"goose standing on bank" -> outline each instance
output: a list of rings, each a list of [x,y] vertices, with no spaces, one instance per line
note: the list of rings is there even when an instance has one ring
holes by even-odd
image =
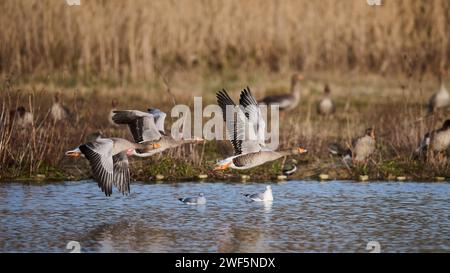
[[[14,122],[16,127],[20,129],[24,129],[29,128],[33,125],[33,114],[30,112],[26,111],[25,107],[21,106],[20,106],[15,110],[11,110],[10,113],[10,117],[11,123]]]
[[[234,149],[234,155],[218,162],[215,170],[225,170],[229,168],[242,170],[249,169],[280,158],[289,155],[307,153],[306,149],[301,148],[279,151],[275,151],[268,149],[265,145],[265,123],[262,117],[260,109],[249,88],[241,92],[239,103],[241,107],[237,106],[229,96],[225,89],[217,93],[218,104],[221,108],[230,141]],[[232,109],[238,114],[234,115],[228,115],[232,118],[228,119],[227,112],[227,108]],[[248,134],[244,133],[248,130]],[[249,137],[245,138],[246,134]]]
[[[68,108],[63,105],[61,101],[60,94],[59,92],[55,94],[54,98],[54,102],[51,108],[50,114],[54,122],[56,122],[69,119],[72,116]]]
[[[280,111],[294,109],[299,103],[301,94],[300,81],[305,78],[300,74],[294,74],[291,79],[291,90],[289,94],[274,95],[268,96],[259,101],[259,104],[272,105],[279,105]]]
[[[317,109],[318,113],[325,116],[333,114],[335,111],[335,105],[331,98],[331,94],[330,96],[331,91],[329,86],[327,83],[324,88],[324,97],[318,102]]]
[[[440,108],[443,108],[448,106],[450,102],[450,96],[448,91],[445,86],[445,83],[444,78],[446,73],[444,70],[439,73],[439,79],[440,89],[430,98],[428,106],[428,113],[432,113]]]
[[[155,108],[151,108],[146,112],[135,110],[126,110],[114,111],[113,120],[116,124],[127,124],[135,142],[138,143],[152,143],[146,146],[150,148],[146,150],[138,149],[136,156],[143,157],[148,157],[162,152],[166,150],[178,147],[184,144],[194,143],[198,143],[202,141],[201,139],[195,139],[187,140],[183,139],[177,140],[166,134],[164,128],[166,114],[160,110]]]
[[[334,143],[329,145],[329,150],[331,154],[341,156],[345,162],[349,162],[350,158],[354,163],[366,163],[369,158],[375,151],[376,147],[375,131],[372,127],[365,130],[365,135],[356,139],[352,141],[352,147],[344,148],[338,144]]]
[[[367,129],[366,130],[365,135],[361,137],[356,140],[353,146],[352,153],[353,161],[356,163],[366,162],[369,158],[374,152],[376,148],[375,132],[373,128],[369,128]]]
[[[429,150],[434,153],[444,153],[449,149],[450,145],[450,118],[443,123],[442,127],[426,134],[422,140],[418,148],[416,149],[415,154],[418,156],[425,156]]]
[[[98,184],[104,194],[109,197],[112,193],[112,188],[113,184],[122,194],[129,194],[130,190],[130,177],[128,156],[136,155],[136,149],[147,149],[146,145],[131,142],[127,140],[119,138],[102,138],[98,132],[89,136],[86,143],[81,145],[75,149],[66,152],[65,155],[72,157],[79,157],[83,154],[89,162],[93,173],[93,177]]]

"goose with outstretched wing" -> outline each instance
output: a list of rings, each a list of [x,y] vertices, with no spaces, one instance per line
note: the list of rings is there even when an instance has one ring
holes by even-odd
[[[234,148],[234,155],[218,162],[215,170],[224,170],[229,168],[238,169],[249,169],[280,158],[288,155],[295,154],[306,153],[305,149],[301,148],[279,151],[270,150],[265,147],[265,124],[259,106],[248,87],[241,92],[239,106],[235,104],[228,94],[224,89],[218,92],[217,97],[218,104],[221,108],[224,121],[225,121],[229,140]]]
[[[128,194],[130,191],[130,176],[128,156],[136,155],[136,149],[147,149],[145,144],[134,143],[124,139],[118,138],[104,138],[99,135],[101,134],[91,134],[88,138],[86,143],[79,146],[75,149],[66,152],[66,156],[77,157],[83,156],[89,161],[93,174],[94,179],[106,196],[110,196],[112,192],[113,185],[123,194]]]
[[[114,114],[112,118],[115,123],[120,124],[127,124],[135,142],[149,144],[145,146],[148,148],[144,150],[138,149],[136,156],[141,157],[148,157],[162,152],[168,149],[175,148],[184,144],[193,143],[198,143],[202,141],[202,139],[189,139],[191,140],[183,139],[177,140],[166,134],[165,131],[164,126],[166,114],[160,110],[155,108],[151,108],[146,112],[135,110],[126,110],[114,111]]]

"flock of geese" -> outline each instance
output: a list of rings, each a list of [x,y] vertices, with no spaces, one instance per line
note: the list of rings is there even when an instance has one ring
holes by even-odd
[[[130,190],[130,175],[128,158],[132,156],[143,157],[149,157],[180,146],[191,143],[202,143],[203,139],[175,139],[170,135],[166,134],[164,127],[166,114],[159,109],[151,108],[146,111],[132,110],[117,110],[117,101],[113,101],[110,116],[110,121],[113,126],[127,125],[134,141],[114,137],[106,138],[97,133],[91,134],[85,143],[72,150],[66,152],[66,156],[77,157],[83,156],[89,161],[95,181],[104,193],[110,197],[114,185],[121,194],[128,194]],[[291,91],[287,94],[266,97],[258,102],[255,98],[248,87],[241,91],[237,105],[225,90],[217,92],[217,102],[221,109],[230,142],[234,151],[233,155],[217,162],[215,170],[225,170],[229,168],[240,170],[249,169],[277,159],[291,155],[303,154],[307,152],[306,148],[298,147],[286,150],[271,150],[265,144],[265,124],[259,105],[278,105],[281,111],[295,109],[300,101],[300,82],[304,77],[299,74],[293,74],[291,81]],[[353,163],[367,163],[368,158],[373,154],[376,148],[375,129],[368,128],[364,135],[354,140],[352,144],[345,147],[338,144],[329,145],[329,152]],[[440,153],[445,152],[450,146],[450,120],[446,120],[442,127],[426,134],[415,152],[419,156],[427,155],[428,151]],[[450,96],[445,86],[442,73],[440,77],[440,89],[429,99],[428,110],[431,113],[450,104]],[[331,115],[337,110],[331,96],[330,86],[324,85],[324,96],[317,104],[317,112],[322,115]],[[49,112],[54,120],[69,118],[71,112],[61,105],[58,94]],[[10,114],[18,120],[15,121],[18,126],[25,126],[33,120],[33,116],[21,106]],[[264,193],[245,196],[254,201],[272,199],[272,193],[269,186]],[[207,199],[202,196],[180,199],[183,203],[201,203]],[[227,107],[234,107],[237,113],[230,118],[226,115]],[[249,135],[255,136],[249,140],[245,137]]]

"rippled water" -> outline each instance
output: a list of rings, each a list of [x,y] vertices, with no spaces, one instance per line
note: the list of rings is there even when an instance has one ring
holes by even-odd
[[[82,252],[367,252],[366,247],[369,241],[378,241],[382,252],[450,252],[450,246],[450,183],[421,183],[377,182],[373,183],[292,181],[272,184],[274,199],[273,204],[249,203],[239,194],[264,191],[264,184],[244,183],[193,183],[155,184],[133,183],[131,195],[125,197],[116,193],[110,198],[104,197],[93,181],[31,185],[12,183],[0,183],[0,252],[68,252],[65,245],[70,241],[79,241]],[[208,201],[205,206],[182,205],[176,198],[194,195],[203,191]]]

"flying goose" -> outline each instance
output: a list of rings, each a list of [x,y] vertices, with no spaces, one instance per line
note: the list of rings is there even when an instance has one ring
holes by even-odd
[[[147,145],[148,149],[144,150],[138,149],[136,156],[143,157],[151,156],[162,152],[166,150],[190,143],[197,143],[203,140],[199,139],[195,139],[187,140],[183,139],[177,140],[165,134],[164,125],[166,114],[160,110],[155,108],[151,108],[146,112],[135,110],[126,110],[114,111],[113,120],[116,124],[127,124],[135,142],[138,143],[146,143],[152,145]]]
[[[121,138],[102,138],[98,132],[89,136],[86,143],[81,145],[75,149],[66,152],[65,155],[72,157],[79,157],[83,155],[89,161],[95,181],[97,181],[98,185],[107,197],[112,194],[112,188],[113,184],[123,195],[130,193],[130,177],[128,156],[136,155],[136,149],[147,149],[146,145],[131,142]]]
[[[439,153],[447,151],[450,146],[450,119],[447,119],[443,124],[441,128],[427,133],[421,141],[419,147],[415,151],[416,155],[421,156],[425,156],[428,150]]]
[[[63,105],[62,105],[59,92],[57,92],[54,97],[54,102],[51,108],[50,114],[54,122],[58,122],[59,121],[68,119],[72,117],[72,115],[68,108]]]
[[[308,152],[302,148],[279,151],[274,151],[265,147],[265,125],[260,109],[249,88],[248,87],[241,92],[239,103],[240,107],[236,105],[224,89],[217,93],[218,104],[221,108],[230,141],[234,149],[234,155],[222,160],[218,162],[215,170],[224,170],[228,168],[237,169],[249,169],[263,164],[267,162],[276,160],[282,157],[294,154],[300,154]],[[236,118],[233,114],[230,119],[227,115],[227,108],[236,110]]]
[[[335,111],[335,105],[330,96],[330,92],[331,94],[330,88],[328,84],[326,84],[324,88],[324,96],[318,103],[317,108],[317,112],[322,115],[329,115],[334,113]]]
[[[344,148],[340,146],[340,145],[336,143],[330,144],[329,149],[330,153],[336,155],[341,156],[345,162],[352,159],[354,163],[359,163],[366,162],[370,156],[374,153],[375,149],[376,142],[375,137],[375,130],[372,128],[368,128],[365,132],[364,136],[358,138],[352,141],[352,148]]]
[[[252,201],[258,202],[262,202],[273,201],[273,197],[272,190],[270,185],[267,185],[265,191],[261,193],[249,194],[243,194],[244,196]]]
[[[291,81],[291,90],[289,94],[274,95],[268,96],[259,101],[260,104],[271,105],[279,105],[279,110],[290,110],[295,108],[299,104],[300,100],[300,81],[304,79],[302,75],[297,73],[292,76]]]
[[[445,71],[441,71],[439,74],[439,79],[440,89],[430,98],[428,106],[428,112],[431,113],[440,108],[443,108],[448,106],[450,102],[450,95],[447,89],[446,90],[444,79]]]
[[[201,193],[196,197],[179,198],[178,200],[186,204],[191,205],[201,205],[206,204],[206,198],[205,198],[203,193]]]

